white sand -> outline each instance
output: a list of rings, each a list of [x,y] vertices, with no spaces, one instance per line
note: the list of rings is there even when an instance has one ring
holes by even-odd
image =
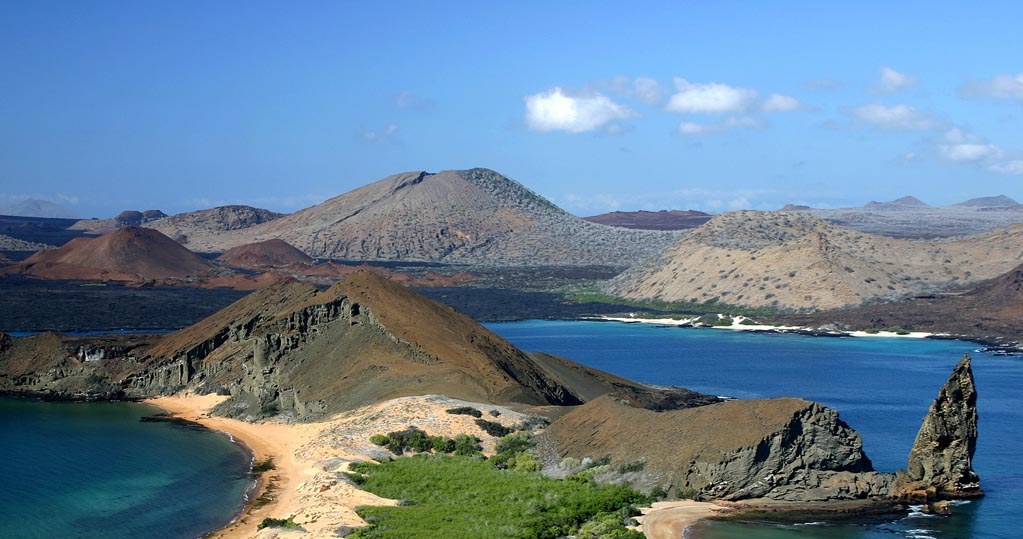
[[[859,331],[827,331],[801,326],[777,326],[761,324],[742,324],[747,318],[740,315],[731,318],[731,324],[722,326],[692,325],[700,317],[678,319],[666,318],[616,317],[601,316],[594,319],[626,323],[637,323],[663,326],[690,327],[739,331],[803,332],[822,332],[830,335],[856,337],[907,338],[929,338],[940,334],[925,332],[910,332],[902,334],[891,331],[879,331],[875,332]],[[724,318],[723,314],[718,317]]]

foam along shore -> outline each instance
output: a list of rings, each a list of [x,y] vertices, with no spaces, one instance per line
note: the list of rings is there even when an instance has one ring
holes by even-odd
[[[257,463],[272,457],[276,468],[261,475],[257,486],[241,515],[227,526],[208,535],[213,538],[232,539],[249,538],[270,539],[282,534],[281,528],[256,529],[263,518],[290,518],[304,530],[287,530],[288,538],[336,538],[338,528],[364,526],[365,522],[355,512],[356,507],[369,505],[384,506],[398,503],[358,489],[341,475],[351,462],[371,460],[389,455],[387,451],[370,443],[369,438],[374,434],[401,430],[414,425],[431,435],[453,436],[463,433],[473,434],[482,439],[484,453],[492,453],[496,439],[482,432],[472,416],[447,414],[445,410],[460,406],[472,406],[485,412],[496,409],[500,414],[490,419],[508,426],[523,422],[525,415],[505,407],[468,402],[436,395],[398,398],[335,415],[325,421],[310,423],[288,423],[270,420],[255,423],[209,415],[210,411],[227,397],[212,395],[185,395],[147,399],[146,403],[159,407],[173,416],[200,424],[210,429],[224,432],[251,450]]]
[[[686,537],[686,530],[701,520],[720,515],[730,509],[710,502],[702,502],[690,500],[671,501],[655,502],[648,508],[641,508],[642,515],[634,518],[641,524],[637,529],[643,533],[647,539],[675,539]]]
[[[751,319],[741,315],[733,317],[720,314],[716,315],[723,325],[709,325],[700,321],[702,317],[698,316],[690,318],[650,318],[638,317],[631,313],[628,317],[619,317],[601,316],[589,319],[627,323],[639,323],[663,326],[690,327],[743,331],[752,331],[788,333],[809,333],[817,335],[860,337],[913,338],[927,338],[945,335],[925,332],[887,331],[866,331],[862,330],[852,331],[827,330],[802,326],[778,326],[754,323]],[[731,319],[729,324],[723,324],[727,319]]]

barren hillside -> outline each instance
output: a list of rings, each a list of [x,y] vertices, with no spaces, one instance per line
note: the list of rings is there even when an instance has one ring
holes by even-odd
[[[739,305],[801,309],[830,309],[881,297],[892,298],[995,277],[1008,271],[1023,260],[1023,225],[956,240],[909,240],[871,235],[840,227],[804,213],[767,213],[744,211],[718,216],[669,247],[658,261],[630,270],[613,280],[608,290],[623,297],[698,302],[718,301]]]
[[[628,230],[591,223],[571,215],[516,182],[490,170],[473,169],[435,173],[413,172],[394,175],[301,211],[264,224],[242,230],[200,238],[189,234],[189,247],[201,251],[219,252],[239,245],[270,239],[281,239],[314,257],[356,260],[404,260],[480,264],[521,265],[574,265],[597,264],[629,265],[642,257],[658,252],[675,238],[675,233]]]

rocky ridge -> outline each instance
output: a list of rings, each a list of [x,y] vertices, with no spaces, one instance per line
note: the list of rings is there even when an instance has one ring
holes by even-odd
[[[714,301],[745,306],[787,309],[831,309],[877,299],[890,299],[931,292],[995,277],[1023,262],[1023,225],[956,240],[908,240],[872,235],[840,227],[806,213],[772,213],[743,211],[720,215],[681,238],[657,260],[632,268],[611,281],[608,292],[627,298],[701,303]]]

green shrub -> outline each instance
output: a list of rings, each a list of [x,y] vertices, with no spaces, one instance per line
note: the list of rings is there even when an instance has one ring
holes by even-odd
[[[276,465],[272,456],[269,456],[264,459],[255,463],[252,468],[252,473],[257,475],[276,469]]]
[[[293,521],[292,518],[284,519],[280,519],[267,517],[257,525],[257,529],[261,530],[265,528],[280,528],[296,530],[305,530],[301,526]]]
[[[451,453],[455,451],[455,441],[450,438],[442,436],[435,436],[431,438],[431,445],[433,450],[438,453]]]
[[[619,473],[624,474],[632,472],[637,472],[643,470],[645,466],[645,462],[641,461],[634,461],[621,464],[618,469]]]
[[[446,413],[454,415],[469,415],[479,419],[483,415],[481,411],[475,408],[467,406],[463,406],[461,407],[457,407],[446,410]]]
[[[404,430],[389,433],[385,436],[388,440],[386,447],[391,451],[397,455],[401,455],[408,451],[421,452],[429,452],[432,448],[432,442],[430,437],[422,430],[414,426],[411,426]]]
[[[475,421],[476,425],[480,427],[483,431],[492,436],[498,437],[502,437],[513,432],[513,430],[498,423],[478,418]]]
[[[463,434],[459,434],[454,439],[454,443],[455,447],[454,451],[457,456],[471,456],[479,454],[481,452],[482,448],[480,444],[481,440],[474,436]]]
[[[390,442],[390,438],[386,435],[380,434],[376,434],[370,437],[370,442],[378,446],[387,446]]]

